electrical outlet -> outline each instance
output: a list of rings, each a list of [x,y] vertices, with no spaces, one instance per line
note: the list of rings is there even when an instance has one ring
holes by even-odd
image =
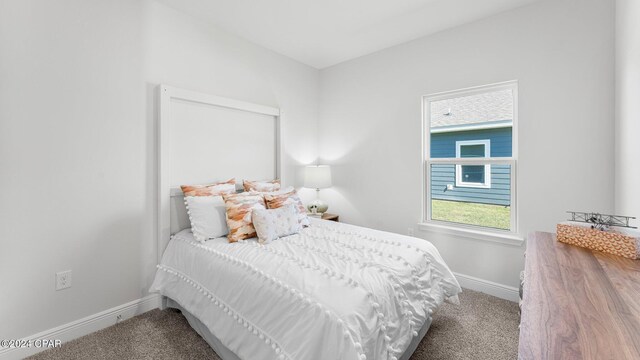
[[[71,270],[67,270],[65,271],[61,271],[56,273],[56,291],[65,289],[71,287],[72,283],[72,272]]]
[[[409,227],[407,231],[407,233],[409,236],[413,236],[414,234],[414,229],[413,227]]]

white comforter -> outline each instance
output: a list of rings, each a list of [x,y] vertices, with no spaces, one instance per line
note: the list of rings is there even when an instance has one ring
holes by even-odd
[[[261,246],[253,239],[231,244],[224,238],[207,241],[204,245],[195,241],[189,229],[178,233],[168,245],[151,289],[175,300],[204,323],[223,344],[243,359],[394,359],[400,356],[435,309],[446,299],[456,302],[460,286],[434,246],[425,240],[329,221],[313,220],[312,226],[295,235]]]

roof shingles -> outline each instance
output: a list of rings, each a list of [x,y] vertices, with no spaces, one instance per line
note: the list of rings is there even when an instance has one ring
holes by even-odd
[[[457,126],[478,124],[482,123],[509,120],[513,120],[513,96],[511,88],[497,91],[473,95],[454,98],[430,102],[431,126],[432,128],[448,126]]]

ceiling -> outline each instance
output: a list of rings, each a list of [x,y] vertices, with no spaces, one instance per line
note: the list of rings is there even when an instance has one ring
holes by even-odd
[[[457,26],[540,0],[157,0],[184,13],[203,19],[219,28],[301,62],[320,69],[443,30]]]

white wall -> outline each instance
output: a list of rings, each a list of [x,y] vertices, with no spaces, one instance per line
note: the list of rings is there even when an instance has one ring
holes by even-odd
[[[339,213],[343,221],[403,233],[420,222],[421,212],[421,96],[426,94],[519,79],[519,131],[518,188],[520,232],[524,235],[533,230],[553,231],[556,223],[566,219],[565,210],[580,210],[608,212],[613,210],[614,136],[614,8],[611,0],[558,0],[541,2],[362,57],[321,71],[320,156],[324,163],[332,164],[335,187],[320,192],[330,205],[331,211]],[[416,230],[416,234],[434,242],[454,271],[513,287],[517,286],[519,272],[523,267],[523,248],[423,233]]]
[[[155,86],[161,83],[281,108],[284,137],[283,179],[299,185],[296,170],[315,159],[317,147],[315,134],[308,131],[317,125],[318,71],[217,30],[198,21],[150,1],[12,0],[0,2],[0,186],[3,190],[0,196],[0,272],[2,279],[0,294],[0,338],[17,338],[33,334],[145,296],[155,270],[156,159],[155,146]],[[73,288],[54,292],[54,272],[73,269]]]
[[[636,0],[616,0],[616,146],[615,150],[616,154],[616,210],[617,214],[633,216],[640,218],[640,165],[640,143],[637,138],[640,133],[640,2]],[[640,221],[636,220],[634,225],[639,226]]]

